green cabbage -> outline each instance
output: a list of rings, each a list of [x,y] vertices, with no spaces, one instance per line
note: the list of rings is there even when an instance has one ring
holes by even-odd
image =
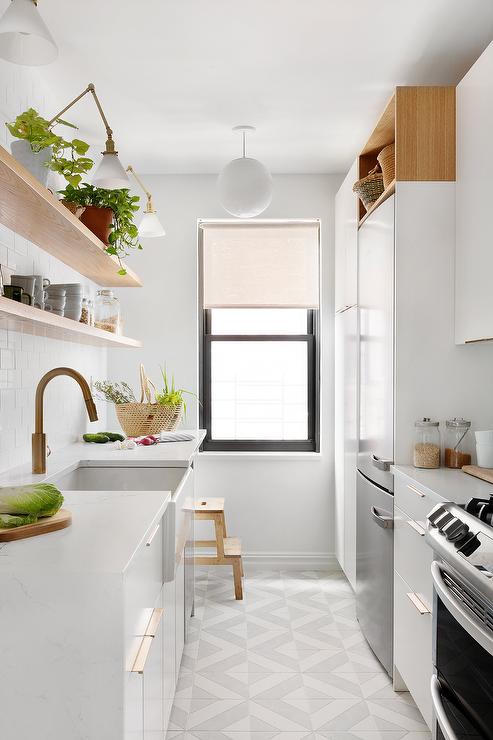
[[[63,503],[63,496],[56,486],[46,483],[41,483],[22,486],[0,488],[0,528],[8,528],[36,522],[38,518],[52,516],[59,510]]]

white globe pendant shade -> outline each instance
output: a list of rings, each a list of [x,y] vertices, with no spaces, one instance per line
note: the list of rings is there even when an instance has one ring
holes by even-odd
[[[230,214],[242,218],[251,218],[259,215],[270,205],[272,198],[272,177],[264,165],[256,159],[247,157],[242,157],[232,161],[222,169],[218,179],[218,187],[220,200],[223,206]]]
[[[114,189],[129,188],[130,185],[128,176],[118,157],[117,152],[104,152],[101,160],[95,171],[92,181],[93,185],[101,188],[110,189]]]
[[[0,57],[15,64],[31,66],[38,66],[47,64],[55,60],[58,54],[58,49],[33,0],[13,0],[0,20]]]
[[[158,218],[155,211],[151,212],[145,211],[138,228],[139,236],[143,238],[151,238],[165,236],[166,234],[165,230]]]
[[[232,215],[242,218],[252,218],[261,214],[271,204],[273,185],[272,178],[266,167],[259,161],[246,155],[246,133],[256,131],[253,126],[236,126],[233,131],[242,133],[243,156],[233,160],[223,168],[219,175],[217,183],[220,201],[223,207]]]

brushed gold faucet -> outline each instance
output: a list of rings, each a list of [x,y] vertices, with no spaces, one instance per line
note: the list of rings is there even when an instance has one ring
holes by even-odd
[[[90,421],[96,421],[98,418],[96,407],[88,383],[80,373],[70,368],[60,367],[48,371],[40,380],[36,389],[35,404],[35,431],[32,436],[32,473],[46,473],[46,436],[43,430],[43,401],[45,389],[50,380],[59,375],[65,375],[74,379],[80,386],[84,399]]]

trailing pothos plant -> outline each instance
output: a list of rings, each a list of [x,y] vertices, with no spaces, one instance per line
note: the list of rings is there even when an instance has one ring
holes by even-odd
[[[78,129],[75,125],[59,118],[51,123],[39,115],[35,109],[31,108],[18,115],[14,122],[5,124],[13,137],[28,141],[34,154],[47,147],[52,147],[52,156],[46,165],[49,169],[62,175],[70,185],[77,187],[94,164],[93,160],[85,156],[89,148],[89,144],[77,138],[70,140],[64,138],[54,131],[53,126],[62,125],[72,129]]]
[[[125,275],[126,271],[122,263],[122,258],[128,256],[129,250],[134,249],[143,250],[138,238],[138,229],[134,221],[134,215],[139,209],[140,196],[132,196],[127,188],[110,190],[96,187],[85,182],[81,187],[75,187],[69,184],[64,190],[59,191],[65,201],[82,206],[93,206],[101,208],[110,208],[113,212],[113,219],[106,252],[117,257],[121,267],[119,271],[119,275]]]

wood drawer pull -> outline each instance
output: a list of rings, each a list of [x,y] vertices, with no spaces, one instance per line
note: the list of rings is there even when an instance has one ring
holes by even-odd
[[[414,492],[415,493],[421,498],[425,498],[425,494],[413,486],[409,484],[407,484],[407,488]]]
[[[159,523],[152,532],[147,541],[146,544],[147,547],[151,546],[152,543],[160,527],[160,523]]]
[[[415,531],[421,536],[425,535],[426,531],[417,521],[410,519],[412,520],[407,520],[406,523]]]
[[[143,674],[150,649],[154,638],[149,635],[145,635],[142,639],[140,646],[131,671],[133,673]]]
[[[431,611],[425,604],[421,599],[415,592],[411,592],[406,594],[417,610],[421,615],[431,614]]]
[[[154,608],[147,627],[145,635],[142,637],[140,645],[133,665],[131,671],[133,673],[143,674],[145,669],[146,663],[153,640],[157,633],[164,610],[161,608]]]
[[[161,619],[163,615],[164,610],[161,608],[154,608],[146,630],[145,636],[155,637],[157,633]]]

